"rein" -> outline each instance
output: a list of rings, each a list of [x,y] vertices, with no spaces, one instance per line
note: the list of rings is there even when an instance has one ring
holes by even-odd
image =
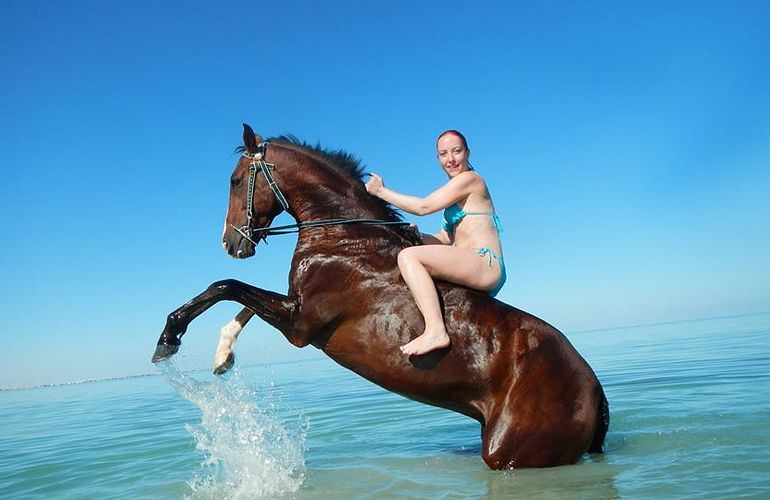
[[[244,238],[256,246],[258,244],[251,238],[256,232],[258,240],[264,240],[267,244],[267,236],[297,233],[302,229],[307,228],[352,224],[371,225],[388,225],[407,226],[411,224],[403,221],[386,221],[378,219],[346,219],[342,218],[314,220],[287,225],[274,227],[253,228],[253,212],[254,188],[257,175],[261,170],[283,211],[287,211],[289,207],[288,202],[270,172],[275,169],[275,165],[266,162],[264,159],[269,142],[265,141],[259,144],[256,151],[252,153],[245,151],[241,155],[251,160],[249,167],[249,175],[247,193],[247,223],[239,228],[231,224],[229,225]]]

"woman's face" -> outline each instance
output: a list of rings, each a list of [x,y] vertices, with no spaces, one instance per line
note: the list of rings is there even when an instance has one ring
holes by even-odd
[[[468,161],[468,150],[464,147],[463,142],[457,135],[451,133],[447,133],[440,138],[437,143],[437,149],[438,159],[443,169],[451,179],[463,171],[469,170]]]

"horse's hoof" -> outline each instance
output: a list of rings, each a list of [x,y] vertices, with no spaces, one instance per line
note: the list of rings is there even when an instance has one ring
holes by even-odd
[[[213,373],[216,375],[221,375],[225,373],[231,369],[234,364],[235,357],[233,352],[230,352],[227,357],[225,361],[214,368]]]
[[[169,358],[174,355],[178,351],[179,347],[178,345],[174,345],[158,344],[156,348],[155,352],[152,358],[152,363],[157,363],[164,360]]]

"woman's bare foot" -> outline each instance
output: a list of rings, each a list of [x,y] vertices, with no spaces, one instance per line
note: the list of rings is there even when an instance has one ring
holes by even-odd
[[[444,348],[450,345],[450,339],[443,327],[430,330],[426,330],[423,334],[404,345],[400,347],[401,351],[408,355],[421,355],[436,349]]]

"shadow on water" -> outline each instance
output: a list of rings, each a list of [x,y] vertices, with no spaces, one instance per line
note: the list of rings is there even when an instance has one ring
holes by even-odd
[[[200,468],[188,483],[194,498],[250,498],[258,496],[275,496],[298,491],[305,478],[305,443],[308,423],[304,417],[298,417],[295,423],[287,423],[279,418],[278,398],[272,386],[256,388],[248,385],[238,368],[223,378],[210,376],[210,380],[199,380],[179,370],[171,360],[157,364],[165,379],[176,392],[200,410],[201,420],[196,424],[184,424],[187,430],[193,438],[197,449],[204,457]]]
[[[471,444],[463,445],[459,447],[450,447],[445,451],[453,455],[464,456],[478,456],[482,453],[481,442]]]

